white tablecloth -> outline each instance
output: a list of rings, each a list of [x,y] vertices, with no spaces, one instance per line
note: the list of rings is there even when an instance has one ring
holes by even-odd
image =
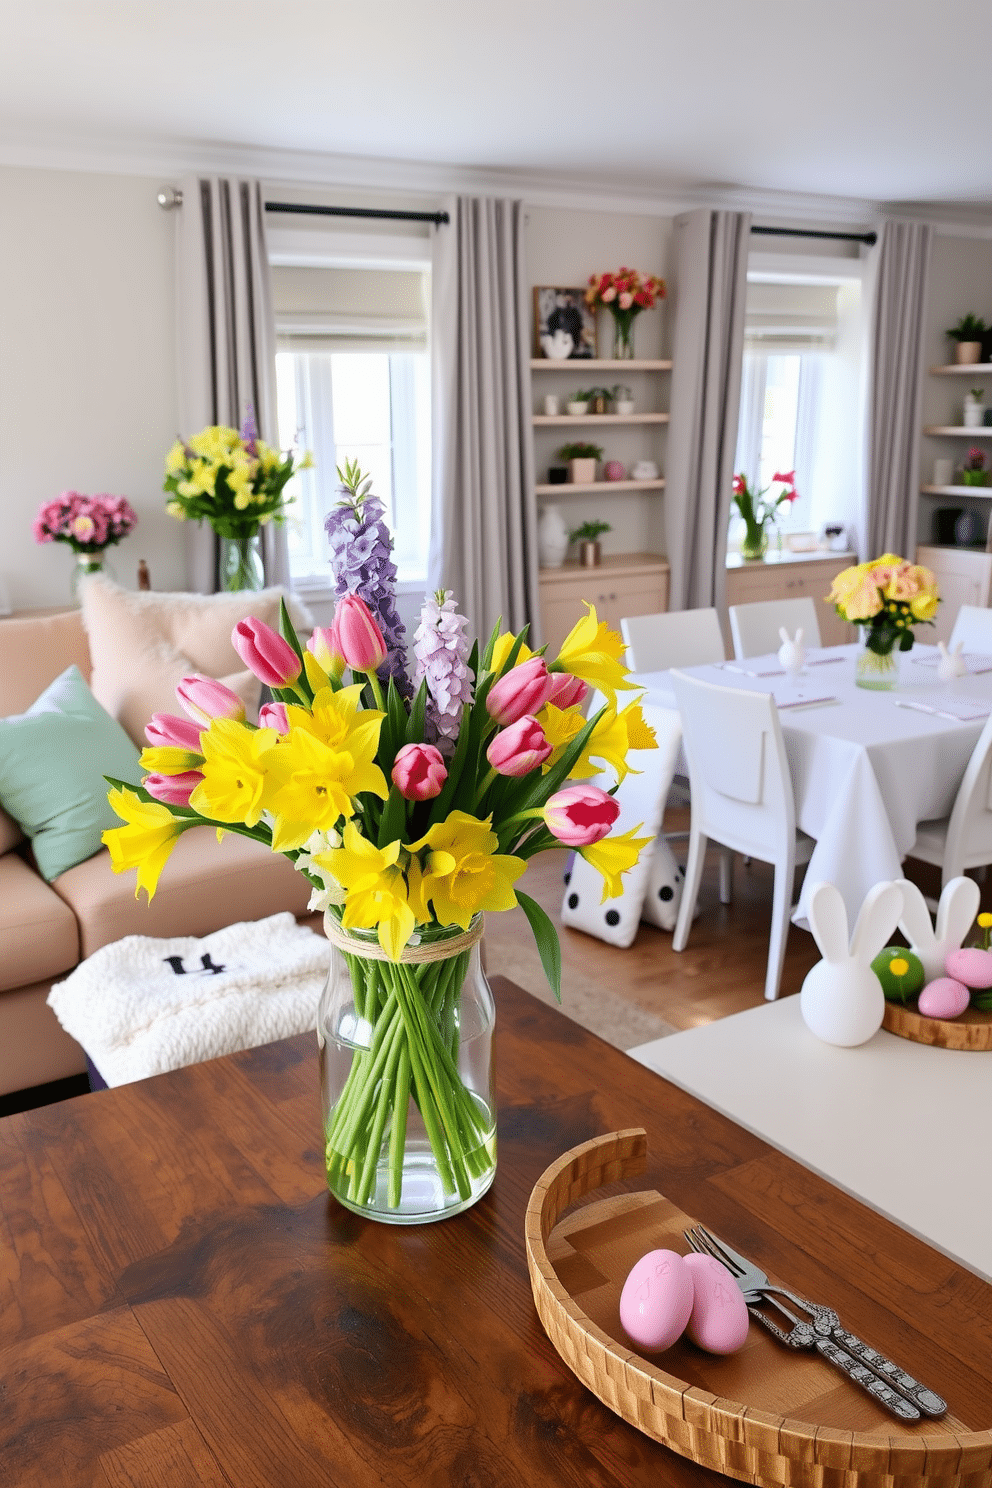
[[[918,822],[948,816],[967,763],[984,725],[984,719],[962,722],[917,711],[899,704],[924,702],[939,706],[942,699],[974,698],[992,702],[992,670],[947,684],[937,682],[935,667],[920,663],[936,649],[921,645],[900,657],[900,683],[893,692],[874,692],[856,687],[854,676],[855,645],[812,653],[817,657],[838,655],[841,659],[806,668],[798,685],[805,693],[833,693],[835,701],[797,709],[782,707],[779,714],[793,783],[798,826],[817,841],[793,921],[806,925],[806,886],[821,880],[836,883],[845,900],[851,926],[869,889],[877,882],[903,877],[901,864],[916,837]],[[693,675],[726,686],[777,692],[787,699],[790,685],[784,677],[747,675],[716,664],[685,669]],[[633,675],[646,690],[645,700],[673,708],[675,703],[667,671]],[[758,668],[764,659],[756,658],[742,665]]]

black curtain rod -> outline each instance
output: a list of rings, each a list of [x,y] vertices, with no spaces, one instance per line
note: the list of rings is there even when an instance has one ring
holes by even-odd
[[[752,234],[856,242],[873,247],[877,241],[877,233],[871,231],[864,233],[852,233],[815,230],[802,230],[768,226],[752,225],[750,230]]]
[[[450,219],[448,212],[421,212],[350,207],[340,207],[306,204],[265,201],[265,211],[301,215],[332,216],[382,220],[396,220],[432,223],[436,226],[449,223]]]

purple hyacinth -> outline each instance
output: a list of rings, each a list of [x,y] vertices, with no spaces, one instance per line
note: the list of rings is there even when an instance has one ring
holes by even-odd
[[[455,748],[464,707],[472,702],[472,674],[467,665],[470,647],[464,632],[468,622],[466,617],[457,613],[452,591],[440,591],[435,595],[424,596],[420,624],[415,633],[414,650],[417,660],[414,682],[418,688],[423,678],[427,679],[426,742],[435,743],[442,753],[450,757]]]
[[[410,699],[413,690],[406,672],[406,631],[395,604],[396,568],[390,556],[394,540],[384,519],[385,507],[380,499],[370,494],[371,478],[364,478],[354,462],[338,472],[342,481],[338,489],[342,498],[324,522],[331,548],[330,562],[335,581],[335,594],[339,597],[347,593],[357,594],[368,606],[381,630],[387,649],[387,657],[377,675],[384,686],[391,676],[402,697]]]
[[[258,429],[253,404],[249,401],[246,406],[245,418],[240,433],[249,455],[254,458],[257,452]]]

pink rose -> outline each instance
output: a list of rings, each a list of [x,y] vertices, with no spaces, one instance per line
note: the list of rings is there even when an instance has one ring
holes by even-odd
[[[600,292],[600,298],[603,304],[608,304],[614,300],[617,296],[617,292],[615,286],[611,284]]]
[[[633,305],[633,296],[628,289],[619,294],[618,305],[621,310],[627,310]]]
[[[567,787],[550,797],[544,809],[544,819],[550,831],[564,845],[577,848],[591,845],[606,837],[619,816],[620,808],[615,798],[599,788],[591,785],[580,784]]]
[[[435,746],[422,743],[411,743],[398,750],[391,773],[392,781],[406,800],[423,801],[437,797],[440,793],[448,774],[442,755]]]
[[[541,726],[533,716],[526,715],[495,735],[487,751],[488,762],[499,775],[519,777],[527,774],[545,761],[551,755],[553,746],[548,742]]]

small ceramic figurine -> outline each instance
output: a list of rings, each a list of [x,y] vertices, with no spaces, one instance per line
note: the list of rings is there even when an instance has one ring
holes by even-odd
[[[898,883],[877,883],[869,892],[860,911],[853,934],[848,945],[848,920],[843,898],[834,883],[822,882],[813,885],[809,898],[808,917],[811,931],[824,959],[809,971],[800,993],[800,1014],[808,1027],[822,1041],[847,1048],[867,1042],[882,1026],[886,1001],[880,982],[870,963],[888,941],[903,909],[903,891]]]
[[[927,983],[944,976],[947,956],[960,948],[979,911],[981,891],[977,882],[965,876],[951,879],[943,889],[938,905],[935,928],[922,891],[909,880],[897,881],[903,893],[903,907],[899,920],[899,927],[910,943],[910,948],[922,962]]]
[[[938,680],[949,682],[967,674],[967,667],[963,655],[963,641],[957,642],[952,651],[944,641],[938,641],[938,647],[940,658],[937,669]]]
[[[779,634],[782,644],[778,650],[777,657],[787,676],[791,681],[795,681],[801,671],[806,658],[806,652],[802,643],[804,632],[802,628],[797,629],[794,639],[790,638],[784,627],[779,627]]]
[[[547,358],[557,360],[563,360],[570,357],[573,347],[573,339],[570,333],[559,327],[551,334],[545,334],[540,338],[542,349]]]

